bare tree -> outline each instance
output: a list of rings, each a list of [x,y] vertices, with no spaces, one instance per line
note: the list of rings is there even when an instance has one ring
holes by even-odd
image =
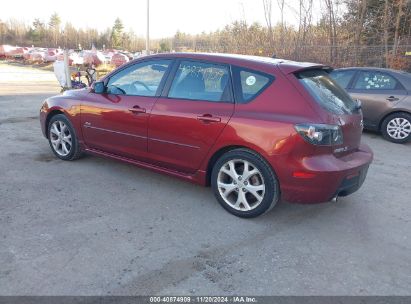
[[[281,48],[284,48],[284,39],[285,29],[284,18],[284,14],[285,0],[277,0],[277,4],[279,8],[281,17],[280,22],[280,44]]]
[[[398,47],[399,41],[401,19],[404,13],[404,7],[405,1],[403,0],[397,0],[397,6],[398,12],[397,12],[395,28],[394,40],[393,53],[395,57],[397,54]]]
[[[384,39],[385,59],[385,63],[388,68],[389,64],[389,49],[388,45],[389,41],[389,27],[390,21],[389,23],[390,18],[389,13],[390,2],[389,0],[385,0],[384,5],[383,23],[384,33]]]
[[[295,55],[296,59],[300,60],[300,54],[305,52],[306,46],[306,42],[307,35],[309,30],[312,25],[313,1],[314,0],[299,0],[299,6],[298,13],[299,23],[298,32],[296,40],[294,55]]]
[[[263,0],[264,13],[267,27],[268,31],[269,40],[271,52],[272,51],[274,50],[274,39],[273,35],[272,16],[272,0]]]
[[[357,0],[357,16],[356,21],[354,27],[354,65],[358,65],[358,51],[361,40],[361,36],[363,31],[366,13],[367,11],[367,0]]]
[[[330,62],[334,63],[334,62],[338,61],[337,42],[337,27],[335,13],[336,15],[335,9],[336,11],[336,4],[334,0],[324,0],[326,5],[328,22],[328,33],[329,37],[330,55]]]

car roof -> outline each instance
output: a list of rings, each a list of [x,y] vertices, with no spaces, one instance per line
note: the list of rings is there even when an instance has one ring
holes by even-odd
[[[397,70],[384,68],[370,67],[345,67],[347,68],[344,68],[334,69],[339,71],[348,70],[356,70],[373,71],[389,72],[396,73],[408,73],[403,71]]]
[[[344,68],[339,68],[334,70],[337,71],[351,70],[368,71],[378,71],[391,73],[405,75],[411,75],[411,74],[405,71],[398,70],[386,68],[372,67],[346,67]]]
[[[318,68],[323,69],[330,69],[330,67],[320,64],[313,63],[307,62],[299,62],[282,59],[272,58],[268,57],[245,55],[233,54],[211,53],[165,53],[161,54],[152,55],[140,58],[138,59],[147,58],[181,58],[201,60],[208,61],[212,61],[236,65],[243,66],[248,66],[253,63],[256,67],[261,66],[269,67],[274,65],[278,67],[282,72],[286,74],[293,73],[297,71],[308,69]]]

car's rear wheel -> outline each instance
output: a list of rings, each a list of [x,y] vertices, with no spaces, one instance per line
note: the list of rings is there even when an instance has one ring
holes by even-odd
[[[395,113],[390,115],[383,121],[382,126],[382,133],[385,139],[395,143],[405,143],[411,140],[411,115],[407,113]]]
[[[81,155],[81,151],[75,131],[72,125],[65,115],[61,114],[57,114],[51,118],[48,127],[48,137],[50,146],[54,154],[59,158],[63,160],[70,161],[78,159]]]
[[[228,211],[237,216],[247,218],[257,217],[273,208],[278,201],[280,196],[279,185],[277,178],[268,163],[260,156],[256,153],[245,149],[237,149],[225,153],[214,165],[211,178],[211,184],[215,195],[220,204]]]

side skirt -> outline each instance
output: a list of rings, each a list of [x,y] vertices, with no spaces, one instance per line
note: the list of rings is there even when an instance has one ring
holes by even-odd
[[[134,165],[141,168],[150,170],[159,173],[164,174],[178,178],[192,183],[201,185],[205,186],[206,184],[205,179],[206,181],[206,176],[205,172],[201,171],[197,171],[197,173],[192,175],[172,170],[162,167],[154,165],[144,162],[131,159],[108,153],[98,150],[87,148],[86,147],[85,152],[98,156],[116,160]]]

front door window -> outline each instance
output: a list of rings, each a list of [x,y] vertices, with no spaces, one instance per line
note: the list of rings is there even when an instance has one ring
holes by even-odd
[[[157,95],[160,84],[170,64],[171,60],[158,60],[154,61],[148,61],[133,65],[119,72],[110,78],[107,88],[107,93],[117,95],[140,96],[152,97]]]

